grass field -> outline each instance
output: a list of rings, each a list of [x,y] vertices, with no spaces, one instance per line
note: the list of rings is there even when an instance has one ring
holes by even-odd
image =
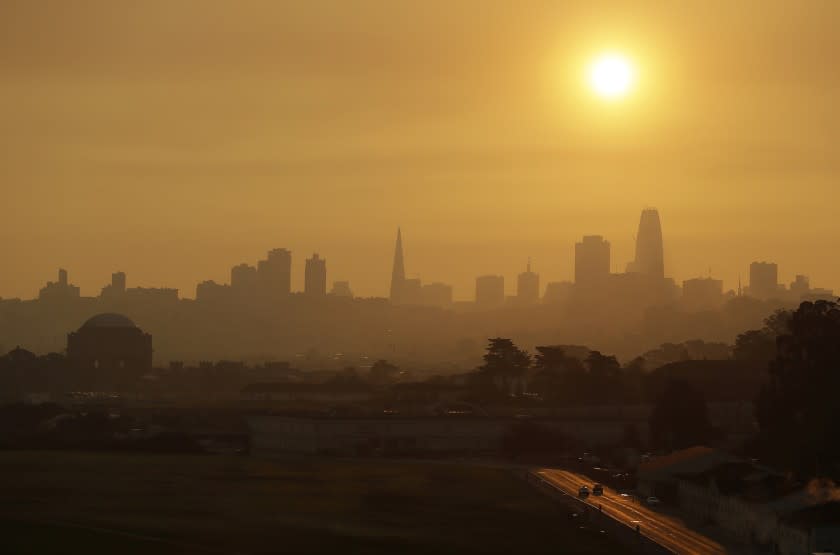
[[[3,553],[372,553],[615,553],[615,546],[604,539],[581,534],[568,520],[566,514],[506,470],[445,464],[324,460],[285,461],[233,456],[138,455],[134,454],[47,452],[0,452],[0,535]]]

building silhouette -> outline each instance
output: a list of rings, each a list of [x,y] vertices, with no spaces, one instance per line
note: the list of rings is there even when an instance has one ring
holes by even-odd
[[[400,295],[400,304],[407,305],[419,305],[423,304],[423,300],[421,280],[418,278],[403,279]]]
[[[245,294],[252,294],[257,290],[258,284],[258,271],[256,267],[243,263],[231,268],[230,286],[236,293]]]
[[[392,304],[401,304],[403,301],[403,291],[405,287],[405,271],[401,233],[401,229],[398,228],[393,260],[392,273],[390,287],[390,292],[389,297]]]
[[[564,303],[571,297],[574,289],[574,283],[567,281],[561,282],[551,282],[547,283],[543,298],[543,303],[548,304]]]
[[[477,307],[487,309],[500,307],[505,303],[504,277],[500,275],[485,275],[476,278],[476,283],[475,302]]]
[[[778,279],[778,267],[776,263],[760,262],[753,262],[750,266],[750,274],[748,291],[749,295],[761,299],[777,298],[780,295]]]
[[[583,237],[581,242],[575,243],[575,284],[583,287],[602,285],[610,275],[610,243],[599,235],[590,235]]]
[[[683,305],[690,310],[714,310],[720,308],[724,301],[723,286],[723,281],[709,277],[705,278],[696,278],[683,281],[683,288],[682,297]]]
[[[641,273],[656,278],[664,278],[664,255],[662,234],[659,213],[655,208],[647,208],[642,211],[640,219],[636,241],[635,259],[627,266],[627,271],[631,273]]]
[[[811,288],[809,277],[804,275],[796,275],[794,281],[790,283],[789,291],[789,295],[793,301],[797,302],[806,301],[815,301],[820,300],[835,301],[835,296],[833,290],[821,288]]]
[[[104,299],[118,299],[125,295],[127,281],[125,272],[117,272],[112,274],[110,284],[103,287],[100,296]]]
[[[288,249],[277,248],[268,252],[267,259],[258,261],[257,274],[258,291],[260,296],[263,300],[275,301],[289,295],[291,291],[291,253]]]
[[[68,283],[68,272],[63,269],[58,269],[58,280],[55,282],[48,282],[39,292],[39,300],[46,301],[66,301],[80,298],[80,288],[74,285]]]
[[[195,297],[197,302],[215,304],[227,302],[231,299],[232,288],[226,284],[219,284],[212,280],[207,280],[197,284]]]
[[[164,305],[168,303],[177,303],[179,299],[179,291],[177,288],[155,287],[135,287],[133,288],[127,288],[125,292],[125,299],[130,302],[145,303],[152,305],[160,304]]]
[[[448,308],[452,306],[453,298],[453,290],[451,285],[438,282],[422,285],[422,305],[431,306],[442,308]]]
[[[334,281],[330,294],[331,295],[336,297],[340,297],[353,298],[353,293],[350,287],[349,281]]]
[[[153,359],[152,336],[142,331],[128,318],[120,314],[104,313],[90,318],[75,332],[69,333],[67,337],[67,359],[72,368],[90,380],[93,387],[99,389],[121,389],[128,383],[151,371]]]
[[[306,295],[313,296],[326,296],[327,276],[326,263],[325,259],[320,258],[318,253],[314,253],[312,257],[305,262],[305,274],[304,291]]]
[[[808,295],[811,289],[810,286],[810,281],[808,276],[797,274],[793,282],[791,282],[789,289],[791,296],[795,299],[800,299]]]
[[[539,274],[535,273],[531,271],[531,263],[529,258],[526,268],[526,271],[518,275],[517,284],[517,293],[516,298],[518,304],[527,305],[537,304],[539,301]]]

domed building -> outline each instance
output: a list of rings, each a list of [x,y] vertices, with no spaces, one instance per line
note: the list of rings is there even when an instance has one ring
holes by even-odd
[[[112,384],[123,383],[125,378],[138,377],[152,369],[152,336],[139,329],[130,318],[122,315],[111,313],[103,313],[90,318],[75,332],[68,333],[67,350],[68,363],[76,370],[88,375],[103,378]]]

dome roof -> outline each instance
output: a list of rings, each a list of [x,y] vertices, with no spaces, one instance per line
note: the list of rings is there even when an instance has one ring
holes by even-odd
[[[16,348],[7,353],[6,358],[13,361],[32,360],[38,357],[32,352],[17,346]]]
[[[113,313],[101,313],[90,318],[83,324],[81,329],[104,328],[137,328],[133,321],[124,315]]]

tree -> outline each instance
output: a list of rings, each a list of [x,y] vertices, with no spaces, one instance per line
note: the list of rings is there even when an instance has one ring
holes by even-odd
[[[775,357],[776,341],[776,337],[771,331],[764,329],[759,330],[750,330],[740,334],[737,336],[733,353],[735,359],[750,363],[755,366],[766,367],[769,362]]]
[[[790,332],[790,327],[793,315],[792,311],[778,309],[765,319],[764,323],[765,323],[764,329],[770,331],[776,336],[784,335]]]
[[[645,370],[646,366],[646,360],[642,357],[636,357],[624,365],[621,375],[622,389],[625,396],[625,400],[629,402],[641,402],[644,397],[644,385],[647,374]]]
[[[685,344],[664,343],[657,348],[646,352],[642,356],[646,363],[647,367],[651,370],[655,370],[660,367],[673,362],[688,360],[691,358]]]
[[[541,395],[543,399],[551,401],[572,401],[579,393],[578,388],[581,382],[580,377],[585,375],[585,369],[582,363],[576,358],[567,356],[564,348],[560,346],[536,346],[537,353],[534,358],[534,368],[536,372],[530,384],[530,389]]]
[[[712,436],[712,427],[709,421],[706,402],[701,393],[687,382],[682,380],[672,380],[666,387],[657,400],[650,418],[650,432],[653,445],[670,450],[680,449],[708,442]]]
[[[764,320],[764,326],[757,330],[750,330],[738,335],[733,352],[734,359],[748,362],[755,367],[765,368],[776,356],[776,341],[778,337],[788,333],[792,315],[791,311],[777,310]]]
[[[598,351],[591,351],[586,360],[586,364],[589,374],[600,381],[605,380],[609,380],[617,377],[620,372],[620,365],[615,356],[610,356],[604,355]]]
[[[788,331],[778,337],[775,357],[768,367],[769,381],[761,390],[756,401],[756,415],[764,442],[769,447],[771,456],[788,463],[790,468],[804,474],[819,473],[836,467],[840,462],[840,446],[834,439],[837,433],[837,424],[840,420],[840,405],[837,401],[837,393],[840,389],[840,306],[833,302],[817,301],[816,303],[804,302],[790,317],[787,324]]]
[[[486,353],[483,357],[484,363],[479,369],[479,374],[506,393],[510,393],[514,391],[517,381],[525,376],[531,365],[530,356],[524,351],[518,348],[510,339],[502,338],[490,338]]]
[[[536,346],[537,353],[534,357],[534,367],[541,370],[547,370],[562,373],[568,368],[570,361],[569,357],[565,354],[565,350],[560,346]]]

